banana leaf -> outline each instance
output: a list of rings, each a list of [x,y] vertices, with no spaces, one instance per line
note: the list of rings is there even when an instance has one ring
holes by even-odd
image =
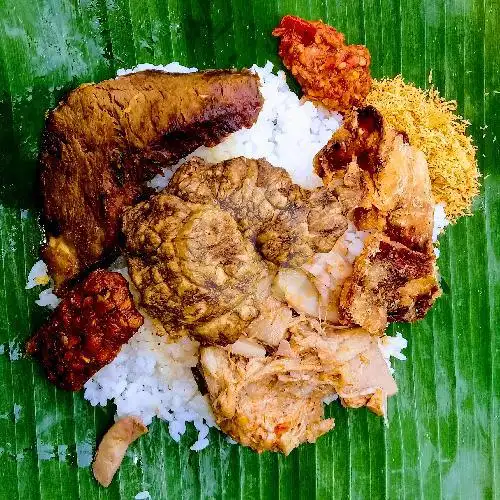
[[[131,498],[146,489],[153,499],[180,498],[270,499],[279,498],[435,499],[439,498],[488,499],[499,495],[499,360],[496,336],[500,319],[500,56],[497,37],[500,32],[500,1],[491,0],[0,0],[0,499],[77,499]],[[334,402],[326,411],[336,419],[336,429],[311,445],[304,445],[286,457],[269,453],[259,454],[228,442],[217,430],[211,430],[211,446],[199,453],[188,450],[196,432],[190,428],[179,445],[171,440],[164,422],[154,422],[148,435],[132,445],[112,486],[105,490],[94,481],[89,466],[96,443],[113,420],[113,408],[93,408],[79,395],[60,391],[46,381],[39,367],[23,354],[23,342],[45,319],[47,312],[33,303],[38,291],[24,289],[27,273],[37,258],[42,235],[37,218],[36,162],[45,112],[78,84],[112,77],[117,69],[145,62],[160,64],[174,60],[201,68],[241,67],[270,60],[279,65],[276,40],[269,33],[286,13],[326,21],[345,33],[349,43],[365,43],[371,51],[375,78],[400,74],[422,87],[428,86],[429,72],[442,95],[458,101],[458,110],[471,122],[470,131],[476,142],[483,186],[471,217],[462,219],[442,236],[439,263],[445,294],[422,322],[396,326],[409,341],[407,362],[397,362],[395,374],[400,392],[389,403],[389,425],[365,410],[346,410]]]

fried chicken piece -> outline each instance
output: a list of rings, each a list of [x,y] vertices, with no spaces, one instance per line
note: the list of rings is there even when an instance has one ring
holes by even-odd
[[[340,319],[345,324],[357,324],[374,334],[382,334],[389,322],[403,321],[410,322],[423,318],[441,292],[436,276],[435,259],[434,253],[422,253],[414,251],[399,243],[393,241],[377,232],[367,239],[362,253],[355,261],[352,276],[347,279],[343,286],[340,301]]]
[[[432,243],[434,201],[426,162],[423,153],[408,144],[405,135],[387,126],[379,112],[370,106],[353,112],[346,120],[343,126],[315,158],[315,170],[339,198],[346,216],[353,220],[358,229],[371,231],[373,235],[365,244],[365,249],[355,262],[352,276],[344,283],[340,297],[340,320],[345,324],[357,324],[376,334],[382,333],[389,321],[414,321],[423,317],[440,293]]]
[[[369,69],[371,57],[367,47],[360,45],[346,45],[344,35],[320,21],[306,21],[298,17],[288,15],[283,17],[278,27],[271,33],[280,38],[279,55],[285,65],[300,84],[305,95],[309,99],[320,103],[330,110],[345,112],[356,106],[362,105],[371,87],[371,78]]]
[[[366,406],[379,416],[385,415],[387,398],[397,393],[397,387],[379,348],[378,340],[365,330],[357,327],[346,328],[322,324],[315,320],[302,321],[290,328],[292,335],[290,342],[293,350],[301,352],[308,352],[312,349],[316,353],[325,368],[325,373],[333,373],[335,377],[335,390],[344,406],[355,408]]]
[[[40,184],[43,201],[43,221],[49,238],[42,252],[58,290],[83,271],[110,255],[116,247],[123,209],[138,201],[146,193],[143,182],[202,145],[213,146],[236,130],[253,125],[263,104],[258,77],[248,72],[214,71],[185,74],[172,74],[155,71],[145,71],[94,84],[83,85],[71,92],[67,97],[47,118],[40,158],[41,167]]]
[[[269,274],[268,268],[250,241],[244,238],[232,216],[215,205],[190,203],[168,193],[163,192],[128,210],[124,216],[123,229],[126,239],[126,249],[129,268],[132,279],[141,294],[142,303],[152,316],[161,320],[165,327],[172,331],[186,331],[207,341],[230,342],[236,340],[243,328],[258,315],[255,296],[260,283],[265,282]]]
[[[318,253],[309,261],[299,268],[280,268],[273,282],[273,291],[274,295],[284,301],[298,313],[308,317],[317,318],[334,325],[340,325],[339,316],[339,308],[341,291],[346,278],[352,275],[354,258],[351,253],[354,249],[348,247],[352,244],[342,236],[337,242],[332,250],[326,253]],[[356,244],[360,245],[359,253],[362,249],[362,240]]]
[[[370,405],[379,413],[384,411],[386,397],[396,393],[396,386],[374,338],[361,329],[335,329],[331,327],[322,328],[319,322],[302,321],[291,328],[286,350],[279,348],[272,356],[248,358],[237,356],[220,347],[202,348],[200,358],[201,366],[207,385],[212,406],[218,425],[235,440],[260,452],[268,450],[288,453],[304,441],[312,442],[334,427],[333,419],[324,419],[323,400],[327,397],[339,392],[345,405]]]
[[[258,249],[265,259],[277,265],[301,265],[315,253],[329,251],[347,227],[347,222],[341,211],[341,206],[332,192],[325,188],[307,191],[292,183],[290,176],[284,169],[274,167],[264,160],[252,160],[240,157],[214,165],[209,164],[198,158],[193,159],[179,168],[168,185],[167,190],[187,201],[199,203],[214,203],[232,215],[245,237],[255,241]]]
[[[427,165],[423,153],[408,144],[405,135],[397,132],[386,124],[378,111],[370,106],[353,112],[346,120],[343,126],[317,155],[315,159],[315,170],[338,196],[344,208],[344,213],[349,214],[359,229],[370,229],[383,232],[395,241],[401,242],[411,249],[427,253],[432,251],[432,235],[434,202]]]
[[[267,346],[278,347],[281,341],[284,339],[289,326],[293,320],[293,314],[292,309],[272,296],[270,296],[259,304],[259,316],[250,323],[244,333],[248,338],[257,340]]]
[[[315,169],[317,174],[328,183],[340,172],[344,171],[355,158],[359,168],[372,175],[383,169],[383,160],[381,156],[381,142],[386,132],[382,115],[372,106],[367,107],[352,111],[345,117],[343,125],[333,136],[325,147],[315,156]]]
[[[50,319],[27,343],[27,352],[41,361],[49,380],[61,388],[72,391],[78,391],[95,373],[114,359],[122,346],[130,339],[143,323],[143,317],[136,309],[126,280],[120,274],[101,270],[96,270],[69,292],[56,309]]]
[[[143,305],[171,331],[186,331],[206,343],[233,343],[256,318],[273,323],[277,320],[269,312],[268,302],[271,282],[276,271],[276,265],[300,265],[317,251],[330,250],[347,225],[339,204],[326,187],[307,192],[293,183],[284,169],[274,168],[264,160],[234,159],[214,165],[208,164],[197,157],[180,166],[165,190],[125,212],[123,228],[131,277],[141,294]],[[288,222],[287,216],[299,212],[301,221]]]

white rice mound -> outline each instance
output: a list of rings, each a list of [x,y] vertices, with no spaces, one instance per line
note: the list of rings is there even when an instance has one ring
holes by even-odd
[[[45,284],[49,283],[50,279],[48,273],[48,269],[46,263],[42,260],[38,260],[33,266],[28,275],[27,281],[25,289],[30,289],[36,286]]]
[[[216,425],[208,401],[199,391],[191,370],[198,362],[198,343],[186,337],[176,342],[168,342],[164,337],[158,336],[151,318],[145,315],[144,324],[134,336],[121,350],[117,357],[85,384],[84,397],[94,406],[98,405],[105,406],[110,400],[116,404],[116,418],[131,415],[139,416],[147,426],[157,417],[169,423],[169,433],[177,443],[185,431],[187,422],[193,422],[198,432],[198,439],[190,449],[201,450],[209,444],[208,437],[209,427]]]
[[[147,426],[155,416],[167,422],[170,435],[177,443],[185,432],[187,422],[193,423],[198,432],[198,438],[191,448],[195,452],[208,446],[209,427],[216,426],[208,399],[199,392],[192,370],[198,364],[198,355],[199,343],[187,337],[174,341],[170,341],[158,332],[153,320],[144,310],[139,309],[144,318],[144,324],[134,336],[121,350],[117,357],[93,376],[84,386],[84,397],[94,406],[98,405],[105,406],[111,400],[116,406],[116,418],[132,415],[140,417]],[[135,301],[139,303],[139,294],[131,281],[124,257],[120,257],[108,268],[112,271],[118,272],[126,278]]]
[[[122,349],[113,362],[103,368],[85,384],[84,396],[91,404],[104,406],[111,401],[116,405],[116,417],[134,415],[140,417],[148,426],[155,416],[167,422],[170,435],[177,442],[184,433],[188,422],[193,422],[199,436],[190,449],[198,451],[209,445],[209,428],[216,425],[208,400],[200,394],[191,369],[198,363],[198,342],[187,338],[169,342],[165,337],[158,336],[153,320],[141,309],[145,319],[144,324],[133,338]],[[295,182],[307,188],[321,186],[321,180],[311,171],[313,157],[328,141],[341,124],[340,115],[317,108],[309,102],[301,102],[287,85],[284,72],[272,73],[273,65],[269,61],[264,67],[252,66],[261,79],[261,91],[265,99],[263,108],[253,128],[238,131],[214,148],[200,148],[192,154],[213,163],[239,156],[267,159],[271,164],[285,168]],[[361,252],[366,234],[350,226],[344,237],[345,259],[350,264]],[[383,337],[378,344],[389,366],[391,357],[406,359],[401,352],[407,344],[400,334],[394,337]],[[174,62],[164,66],[142,64],[130,70],[118,70],[118,76],[147,69],[179,73],[197,71]],[[33,267],[28,277],[27,288],[48,283],[46,264],[39,260]],[[41,292],[37,304],[55,309],[60,300],[49,288]],[[153,179],[150,184],[159,190],[166,186],[173,173],[167,169],[164,174]],[[121,257],[110,269],[121,273],[130,281],[125,263]],[[442,219],[444,212],[436,207],[436,237],[444,227]],[[326,266],[330,261],[327,253],[318,271],[322,273],[329,272]],[[131,291],[138,302],[137,292],[131,283]],[[336,399],[335,395],[324,402],[330,402]]]

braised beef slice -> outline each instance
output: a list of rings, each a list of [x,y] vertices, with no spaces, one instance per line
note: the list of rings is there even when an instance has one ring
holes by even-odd
[[[40,158],[40,183],[43,205],[43,220],[48,239],[42,253],[59,291],[70,280],[111,253],[116,248],[122,210],[135,203],[146,194],[144,182],[201,145],[213,146],[233,132],[243,127],[250,127],[255,121],[263,104],[258,77],[248,72],[214,71],[185,74],[172,74],[155,71],[145,71],[94,84],[82,85],[71,93],[47,118]]]

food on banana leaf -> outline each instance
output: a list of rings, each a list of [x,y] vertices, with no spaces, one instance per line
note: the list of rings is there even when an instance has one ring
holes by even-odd
[[[192,449],[198,451],[209,445],[209,428],[217,425],[233,439],[257,451],[272,450],[287,453],[304,442],[312,442],[335,426],[332,419],[324,419],[323,405],[338,398],[345,407],[366,407],[387,419],[387,398],[397,393],[390,357],[403,359],[404,338],[385,334],[388,322],[421,320],[440,295],[437,238],[448,222],[444,210],[452,216],[464,211],[463,206],[437,204],[454,201],[435,185],[441,163],[428,155],[433,149],[415,107],[420,102],[412,92],[399,93],[395,109],[404,101],[415,121],[398,120],[391,107],[390,84],[372,81],[369,70],[371,58],[367,47],[346,45],[342,34],[323,23],[286,15],[272,34],[280,38],[279,55],[305,92],[302,100],[289,90],[284,72],[273,73],[271,63],[242,72],[221,71],[180,76],[158,72],[141,72],[78,89],[50,115],[41,157],[45,215],[49,238],[43,252],[58,291],[67,294],[47,325],[29,342],[29,351],[44,358],[51,380],[75,390],[84,385],[85,397],[94,405],[114,400],[119,418],[134,415],[147,427],[155,417],[168,421],[171,438],[179,441],[187,422],[194,422],[199,436]],[[109,485],[128,439],[109,448],[109,436],[98,451],[96,476],[103,485]],[[97,330],[96,321],[84,322],[111,304],[117,321],[100,321],[102,346],[109,329],[112,355],[99,357],[99,350],[87,352]],[[88,296],[81,290],[96,276],[110,277],[117,271],[129,281],[120,283],[120,300],[115,300],[113,285]],[[468,139],[461,143],[468,152],[465,179],[470,203],[478,177]],[[116,262],[86,278],[79,275],[114,250],[121,254]],[[452,131],[443,142],[453,149],[462,130],[450,116]],[[47,305],[58,301],[49,288],[39,301]],[[30,273],[30,286],[47,281]],[[71,129],[82,115],[91,116],[94,127],[86,120]],[[73,369],[64,359],[89,363]],[[72,188],[65,200],[60,196],[65,186]],[[173,63],[167,70],[190,71]],[[71,279],[83,280],[71,291]],[[450,170],[444,167],[443,176],[450,179]],[[123,328],[120,343],[113,342]],[[62,314],[72,303],[71,314]]]

